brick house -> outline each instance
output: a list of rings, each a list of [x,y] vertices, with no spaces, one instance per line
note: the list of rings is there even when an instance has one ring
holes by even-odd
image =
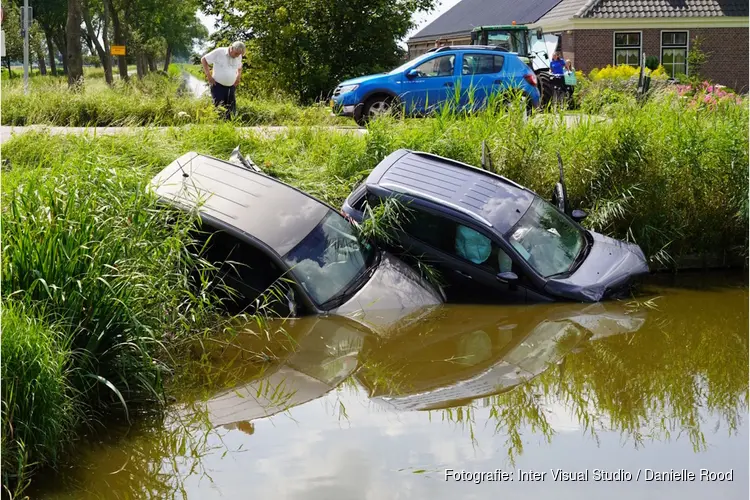
[[[473,27],[485,25],[509,25],[513,22],[519,24],[529,24],[539,20],[546,13],[560,2],[560,0],[462,0],[413,36],[407,41],[408,55],[410,59],[422,54],[434,47],[437,40],[442,40],[448,45],[466,45],[471,43],[470,32]]]
[[[517,23],[527,24],[532,28],[541,27],[545,33],[560,34],[559,47],[566,59],[571,59],[576,69],[588,72],[592,69],[619,64],[638,65],[642,54],[656,56],[670,75],[691,74],[686,55],[697,39],[701,39],[701,50],[708,56],[701,70],[702,76],[741,92],[748,92],[749,52],[748,0],[467,0],[463,0],[419,32],[407,42],[411,58],[431,48],[437,39],[444,39],[450,44],[470,44],[470,31],[474,26]]]
[[[642,54],[657,57],[670,76],[692,73],[687,61],[687,54],[697,38],[701,40],[701,49],[707,57],[701,71],[702,76],[741,92],[748,92],[748,42],[748,0],[562,0],[530,27],[540,27],[547,32],[561,35],[559,48],[566,59],[571,59],[576,68],[585,72],[608,65],[621,64],[638,65]]]

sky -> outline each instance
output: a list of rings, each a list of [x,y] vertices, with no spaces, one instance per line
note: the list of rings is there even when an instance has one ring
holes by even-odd
[[[412,31],[407,34],[407,39],[428,24],[452,7],[461,0],[439,0],[437,7],[431,13],[419,13],[414,15],[414,20],[417,25]],[[211,34],[215,31],[214,25],[215,19],[213,16],[208,16],[199,11],[198,16]],[[401,44],[405,47],[405,43]]]

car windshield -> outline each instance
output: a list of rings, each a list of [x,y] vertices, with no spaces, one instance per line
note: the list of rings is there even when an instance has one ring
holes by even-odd
[[[507,240],[530,265],[543,277],[548,277],[570,271],[578,255],[584,250],[586,243],[584,234],[574,223],[548,203],[540,198],[536,198],[527,211],[518,222],[506,235]]]
[[[405,63],[389,72],[391,75],[400,73],[405,71],[413,65],[417,64],[425,59],[430,56],[434,54],[433,52],[428,52],[421,55]]]
[[[284,261],[292,268],[292,272],[302,286],[310,295],[318,306],[346,293],[349,284],[358,279],[372,262],[375,251],[370,245],[360,243],[354,231],[354,226],[340,215],[331,210],[305,238],[284,257]]]

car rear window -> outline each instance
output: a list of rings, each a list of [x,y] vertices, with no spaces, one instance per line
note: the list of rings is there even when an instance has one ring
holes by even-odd
[[[487,74],[499,73],[502,69],[504,61],[504,57],[500,55],[486,54],[476,54],[471,53],[463,55],[462,75]]]

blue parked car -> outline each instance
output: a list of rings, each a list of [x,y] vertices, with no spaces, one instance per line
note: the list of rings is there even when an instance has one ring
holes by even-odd
[[[490,95],[509,89],[518,89],[523,93],[529,109],[539,105],[540,96],[535,73],[514,54],[495,47],[470,45],[466,46],[446,46],[428,52],[387,73],[359,77],[342,82],[334,90],[330,105],[335,114],[352,117],[360,125],[379,115],[389,112],[394,105],[400,105],[408,115],[423,115],[436,110],[459,94],[459,107],[463,109],[478,109],[486,105]]]
[[[579,209],[568,212],[563,175],[555,189],[555,205],[546,201],[535,193],[504,177],[457,161],[426,153],[400,149],[387,156],[349,196],[341,210],[359,223],[367,216],[365,205],[374,206],[389,198],[398,198],[408,209],[409,214],[395,231],[398,242],[392,250],[403,258],[412,257],[436,266],[449,286],[445,291],[449,301],[477,298],[497,302],[540,302],[560,300],[594,302],[628,293],[633,282],[650,271],[645,257],[639,245],[614,239],[584,228],[579,223],[587,214]]]

